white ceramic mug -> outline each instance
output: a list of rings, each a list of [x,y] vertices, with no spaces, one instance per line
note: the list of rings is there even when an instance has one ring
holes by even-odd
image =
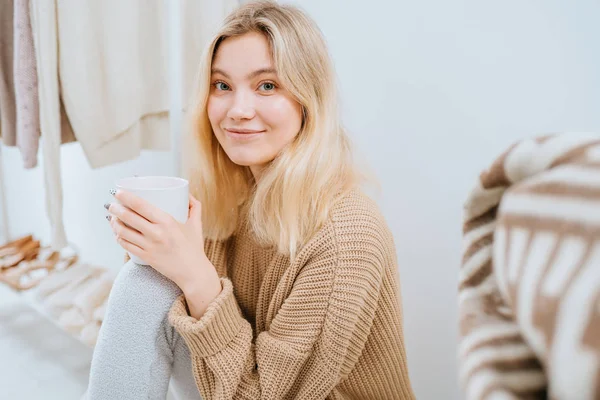
[[[139,176],[119,179],[114,186],[119,190],[130,192],[139,197],[144,199],[150,203],[171,215],[176,220],[182,223],[186,222],[188,217],[189,203],[189,184],[187,180],[178,177],[160,176]],[[128,252],[129,255],[135,263],[143,265],[149,265],[145,261]]]

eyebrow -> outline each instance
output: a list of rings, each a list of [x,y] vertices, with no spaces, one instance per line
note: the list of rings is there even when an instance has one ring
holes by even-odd
[[[255,71],[254,71],[247,75],[247,79],[252,79],[258,76],[265,74],[276,74],[276,70],[273,68],[262,68]],[[211,74],[220,74],[227,78],[228,79],[230,79],[230,76],[222,70],[217,68],[213,68],[211,71]]]

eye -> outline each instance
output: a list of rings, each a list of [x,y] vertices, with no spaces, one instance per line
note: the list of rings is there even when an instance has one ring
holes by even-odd
[[[226,84],[226,83],[219,81],[218,81],[213,84],[217,90],[222,91],[229,91],[230,89],[229,85]]]
[[[276,85],[272,82],[263,82],[259,87],[260,90],[265,91],[272,91],[276,89]]]

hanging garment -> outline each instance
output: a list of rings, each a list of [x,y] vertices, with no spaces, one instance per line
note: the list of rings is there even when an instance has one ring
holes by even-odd
[[[36,59],[32,28],[30,18],[29,0],[14,0],[0,3],[0,13],[2,20],[2,37],[0,41],[2,45],[0,67],[3,77],[0,92],[0,109],[7,117],[2,123],[2,127],[5,145],[19,147],[23,160],[24,168],[34,168],[37,164],[37,155],[39,146],[40,128],[38,100],[38,83]],[[61,103],[61,143],[67,143],[76,140]],[[12,9],[13,15],[8,13]]]
[[[8,146],[16,146],[15,116],[15,101],[13,77],[13,25],[14,5],[13,0],[2,0],[0,3],[0,132],[4,144]]]
[[[30,14],[29,0],[15,0],[14,7],[14,75],[16,118],[16,144],[20,149],[23,159],[24,168],[32,168],[36,166],[40,132],[38,85],[36,58]],[[61,118],[61,143],[63,144],[75,141],[75,137],[61,100],[60,108]]]
[[[31,0],[31,14],[38,69],[40,117],[44,155],[47,208],[52,227],[52,246],[59,249],[67,244],[62,221],[62,191],[60,179],[60,105],[61,97],[74,132],[92,168],[96,168],[136,158],[142,149],[166,150],[170,147],[169,118],[168,29],[177,29],[182,42],[182,62],[183,106],[189,105],[202,50],[214,30],[219,27],[226,15],[238,5],[238,0],[202,1],[181,2],[181,23],[175,28],[167,26],[168,13],[166,1],[131,0],[126,2],[115,0],[88,2],[76,0]]]
[[[168,70],[169,48],[169,29],[177,29],[177,35],[182,39],[182,81],[185,92],[184,107],[187,103],[204,45],[229,12],[238,5],[238,0],[200,1],[180,2],[182,22],[175,27],[168,25],[169,13],[167,2],[160,0],[130,0],[126,2],[115,0],[88,2],[77,0],[60,0],[57,4],[59,55],[59,72],[62,96],[69,120],[91,166],[95,168],[136,158],[142,149],[168,150],[170,145],[169,124],[169,81]]]
[[[47,38],[56,38],[56,6],[53,1],[39,0],[31,0],[31,23],[34,42],[38,79],[39,111],[40,123],[42,134],[42,150],[44,161],[44,181],[46,197],[46,209],[51,229],[51,248],[59,250],[67,246],[67,240],[63,221],[62,198],[62,189],[60,167],[61,119],[59,95],[58,64],[58,42]]]
[[[33,36],[31,28],[29,9],[29,0],[14,0],[14,81],[16,116],[16,143],[20,150],[25,168],[32,168],[37,166],[37,156],[39,144],[40,129],[38,99],[37,74]]]

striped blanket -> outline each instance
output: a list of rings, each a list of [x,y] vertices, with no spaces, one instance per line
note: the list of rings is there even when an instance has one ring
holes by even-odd
[[[459,351],[460,379],[467,400],[492,399],[600,399],[600,134],[582,133],[569,133],[541,137],[517,143],[500,156],[480,177],[465,204],[463,234],[463,257],[459,281],[460,343]]]

